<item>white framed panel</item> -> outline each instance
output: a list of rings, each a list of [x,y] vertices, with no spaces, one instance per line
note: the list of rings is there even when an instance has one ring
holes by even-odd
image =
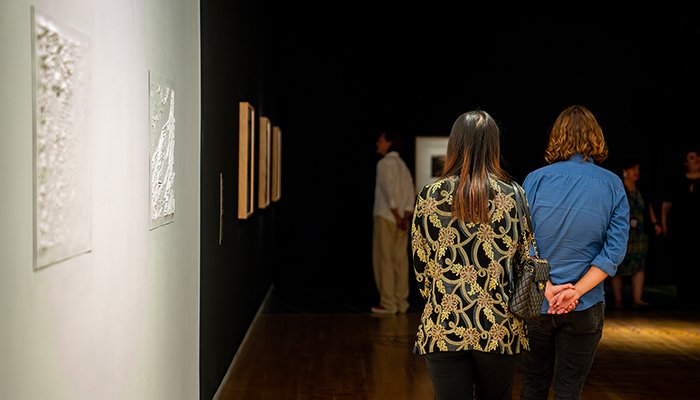
[[[430,137],[418,136],[416,140],[415,152],[416,156],[415,172],[416,176],[415,178],[416,190],[418,192],[426,185],[435,182],[441,176],[447,150],[448,136],[434,137]]]
[[[150,145],[150,230],[174,221],[175,212],[175,89],[174,81],[149,70],[149,107],[150,119],[149,123]]]
[[[34,270],[39,269],[91,251],[92,215],[91,156],[89,141],[90,95],[90,56],[88,35],[32,7],[31,12],[32,30],[33,104],[34,188]]]

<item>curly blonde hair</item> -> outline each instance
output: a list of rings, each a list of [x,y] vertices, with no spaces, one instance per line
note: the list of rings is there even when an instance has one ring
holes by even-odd
[[[545,155],[545,160],[551,164],[560,161],[569,160],[573,154],[582,154],[585,160],[592,158],[597,164],[608,158],[608,149],[603,134],[602,129],[593,115],[587,108],[579,105],[574,105],[563,111],[558,117],[550,131],[550,136]]]

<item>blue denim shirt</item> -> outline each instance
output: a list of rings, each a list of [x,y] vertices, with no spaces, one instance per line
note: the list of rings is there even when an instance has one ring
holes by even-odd
[[[623,183],[615,174],[583,159],[582,155],[576,154],[567,161],[558,162],[539,169],[529,174],[523,184],[530,206],[539,255],[549,261],[551,266],[550,277],[551,284],[575,283],[594,265],[613,277],[626,252],[629,228],[629,206]],[[584,310],[604,300],[604,286],[602,282],[580,298],[576,310]],[[542,309],[545,314],[549,306],[546,298]]]

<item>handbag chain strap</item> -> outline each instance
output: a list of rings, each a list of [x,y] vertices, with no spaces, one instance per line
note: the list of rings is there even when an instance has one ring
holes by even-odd
[[[520,228],[526,243],[531,243],[535,251],[535,255],[538,259],[539,256],[532,223],[528,202],[524,194],[524,190],[516,181],[512,181],[516,206],[519,215],[520,223]]]

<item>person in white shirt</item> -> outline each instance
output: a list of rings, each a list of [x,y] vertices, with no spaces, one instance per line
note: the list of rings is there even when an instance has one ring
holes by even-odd
[[[416,196],[412,177],[408,168],[399,155],[400,137],[390,132],[386,132],[381,134],[376,144],[378,153],[384,156],[377,164],[377,171],[374,210],[373,253],[373,265],[375,281],[380,295],[380,305],[372,308],[371,312],[379,314],[391,314],[406,312],[409,307],[408,297],[409,291],[408,230]]]

